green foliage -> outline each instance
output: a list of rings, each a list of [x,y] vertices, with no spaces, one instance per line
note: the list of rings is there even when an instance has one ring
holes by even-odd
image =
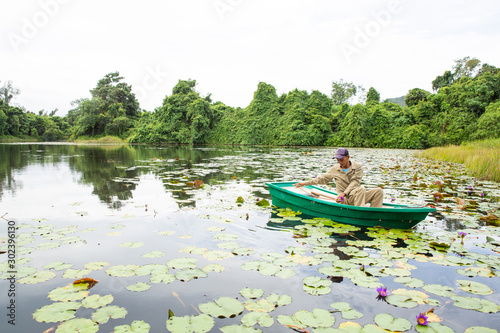
[[[196,80],[181,80],[173,87],[171,95],[164,98],[162,105],[151,112],[141,112],[137,101],[129,86],[117,72],[106,74],[91,91],[92,98],[74,101],[75,108],[62,118],[55,116],[57,109],[48,113],[42,110],[36,114],[7,104],[5,96],[11,98],[19,92],[10,84],[3,87],[4,98],[0,100],[0,136],[24,138],[30,137],[43,141],[58,141],[85,137],[89,139],[112,136],[131,142],[150,143],[320,146],[325,145],[357,147],[401,148],[418,149],[460,143],[470,139],[500,138],[497,124],[500,119],[500,69],[487,64],[483,64],[476,58],[465,57],[456,61],[452,69],[433,80],[433,93],[417,88],[409,90],[406,96],[381,102],[379,92],[371,86],[364,98],[364,88],[342,80],[332,82],[331,97],[317,91],[308,92],[296,89],[278,96],[273,85],[260,82],[249,105],[245,108],[235,108],[218,101],[212,102],[210,93],[204,97],[196,92]],[[357,99],[367,101],[353,106],[348,103],[357,95],[363,95]]]
[[[405,104],[409,107],[416,105],[420,102],[422,101],[426,101],[430,93],[422,89],[418,88],[414,88],[414,89],[409,90],[408,94],[405,97]]]
[[[373,103],[379,103],[380,101],[380,94],[375,88],[371,87],[370,87],[368,92],[367,95],[366,103],[367,105]]]

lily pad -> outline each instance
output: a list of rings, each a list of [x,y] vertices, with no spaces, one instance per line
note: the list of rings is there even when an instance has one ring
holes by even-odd
[[[125,318],[127,311],[125,308],[117,306],[107,306],[97,309],[92,315],[92,320],[100,324],[104,324],[108,322],[110,318],[111,319]]]
[[[399,277],[394,279],[394,282],[403,283],[406,287],[413,288],[420,288],[424,286],[426,284],[421,280],[416,278],[408,277]]]
[[[71,319],[75,316],[75,311],[83,305],[79,302],[57,302],[52,304],[44,306],[38,309],[34,312],[33,317],[36,321],[41,322],[46,322],[50,323],[63,321]]]
[[[101,261],[97,261],[95,262],[91,262],[84,265],[85,268],[89,270],[99,270],[103,268],[104,266],[108,266],[110,264],[107,262]]]
[[[158,283],[162,282],[166,284],[170,283],[174,281],[175,281],[175,276],[169,273],[156,273],[151,276],[150,281],[152,283]]]
[[[248,327],[251,327],[258,324],[262,327],[269,327],[273,325],[274,324],[274,320],[268,313],[260,312],[251,312],[244,315],[241,320],[242,324]]]
[[[320,278],[321,277],[315,276],[311,276],[303,279],[303,289],[308,293],[315,296],[328,294],[331,290],[330,286],[333,282],[329,280]]]
[[[29,284],[33,284],[45,282],[55,277],[57,275],[53,272],[49,271],[38,271],[38,272],[30,276],[28,276],[17,281],[20,283]]]
[[[447,286],[436,284],[428,284],[424,286],[423,285],[423,289],[431,293],[439,296],[448,297],[450,297],[454,295],[456,295],[452,292],[453,288]]]
[[[458,282],[461,286],[461,289],[470,293],[476,294],[479,295],[488,295],[493,293],[493,290],[489,287],[488,286],[478,282],[467,280],[457,280],[457,284]]]
[[[240,293],[243,297],[251,299],[256,299],[262,297],[264,294],[264,290],[262,289],[258,289],[244,288],[240,290]]]
[[[91,271],[86,269],[81,270],[75,269],[67,269],[63,275],[63,278],[74,279],[79,279],[83,277],[88,275]]]
[[[146,264],[148,265],[139,266],[139,267],[135,269],[135,274],[138,276],[142,276],[159,274],[163,274],[168,273],[169,268],[165,265],[159,264]]]
[[[386,301],[390,304],[398,307],[409,308],[417,307],[418,305],[419,304],[410,297],[401,295],[390,294],[392,295],[390,295],[386,297]]]
[[[301,327],[311,327],[315,328],[324,327],[329,327],[334,325],[335,321],[335,317],[332,316],[329,311],[322,309],[317,308],[310,312],[305,310],[301,310],[297,311],[294,315],[290,316],[282,315],[278,316],[277,321],[283,325],[289,325]]]
[[[163,256],[164,256],[165,252],[159,251],[152,251],[142,255],[142,257],[147,258],[159,258]]]
[[[234,298],[226,297],[221,297],[212,302],[204,303],[199,305],[199,309],[204,313],[208,314],[214,317],[223,318],[231,318],[242,313],[244,310],[244,306],[241,302]]]
[[[136,275],[135,274],[135,270],[140,267],[136,265],[117,265],[111,267],[106,270],[106,273],[111,276],[120,277],[128,277]]]
[[[175,269],[192,269],[196,268],[196,264],[197,260],[196,258],[183,257],[185,258],[179,258],[173,259],[167,262],[167,266],[170,268]]]
[[[125,242],[120,244],[121,247],[138,248],[144,246],[144,242]]]
[[[498,331],[494,329],[489,328],[480,326],[473,326],[475,327],[470,327],[465,330],[464,333],[498,333]]]
[[[48,298],[54,301],[74,301],[81,300],[88,296],[89,292],[80,287],[71,284],[64,287],[60,287],[53,290],[48,293]]]
[[[269,312],[273,311],[276,307],[276,305],[272,302],[266,299],[262,299],[260,300],[255,302],[250,300],[246,302],[245,303],[245,308],[250,311],[257,312]]]
[[[181,317],[175,316],[169,318],[166,322],[166,326],[167,330],[173,333],[200,333],[209,332],[215,324],[214,320],[207,314],[203,314],[196,316],[185,316]]]
[[[151,288],[151,285],[148,284],[143,282],[138,282],[138,283],[131,285],[127,286],[126,289],[131,291],[138,292],[145,291]]]
[[[209,272],[223,272],[225,269],[225,267],[219,264],[210,264],[203,267],[203,271],[208,273]]]
[[[356,319],[363,317],[363,314],[351,308],[351,306],[346,302],[338,302],[330,304],[330,307],[338,310],[342,312],[342,317],[349,320]]]
[[[136,320],[131,323],[131,325],[125,325],[115,326],[114,330],[112,331],[115,333],[146,333],[150,332],[150,325],[147,323],[143,321]]]
[[[429,322],[427,326],[419,325],[415,325],[415,330],[420,333],[455,333],[455,331],[447,326],[445,326],[439,323]]]
[[[111,303],[114,299],[115,298],[111,295],[100,296],[100,295],[95,294],[90,296],[89,296],[82,300],[82,305],[87,308],[97,309],[97,308],[105,306]]]
[[[48,270],[50,269],[59,270],[65,270],[73,266],[73,264],[64,263],[59,261],[45,265],[43,268]]]
[[[407,319],[401,318],[395,318],[391,315],[387,313],[377,314],[374,318],[374,322],[380,327],[387,330],[392,331],[406,331],[412,328],[412,324]]]
[[[195,269],[186,269],[179,271],[175,274],[175,277],[179,280],[185,282],[189,281],[193,279],[202,278],[208,277],[207,273],[202,270],[198,268],[193,268]]]
[[[56,333],[71,333],[78,332],[93,333],[98,332],[99,328],[98,324],[93,321],[89,319],[83,318],[76,318],[64,322],[57,327]]]
[[[224,259],[233,257],[234,255],[233,253],[224,251],[214,250],[212,251],[206,251],[203,255],[204,258],[210,261],[216,261]]]

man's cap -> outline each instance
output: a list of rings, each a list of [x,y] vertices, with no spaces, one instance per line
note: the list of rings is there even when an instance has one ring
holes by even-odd
[[[341,148],[339,149],[338,149],[334,156],[334,158],[339,159],[343,158],[344,157],[349,155],[349,153],[347,149],[345,148]]]

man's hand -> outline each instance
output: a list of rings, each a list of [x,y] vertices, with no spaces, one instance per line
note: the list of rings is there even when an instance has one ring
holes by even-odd
[[[299,182],[292,185],[295,187],[301,187],[305,185],[301,182]]]
[[[340,193],[342,194],[339,194],[336,200],[337,203],[343,203],[345,199],[345,193]]]

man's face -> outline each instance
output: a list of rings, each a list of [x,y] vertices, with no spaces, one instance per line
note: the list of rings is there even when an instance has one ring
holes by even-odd
[[[337,157],[337,160],[339,164],[342,169],[346,169],[349,168],[349,155],[347,156],[343,156],[345,157],[338,159]]]

